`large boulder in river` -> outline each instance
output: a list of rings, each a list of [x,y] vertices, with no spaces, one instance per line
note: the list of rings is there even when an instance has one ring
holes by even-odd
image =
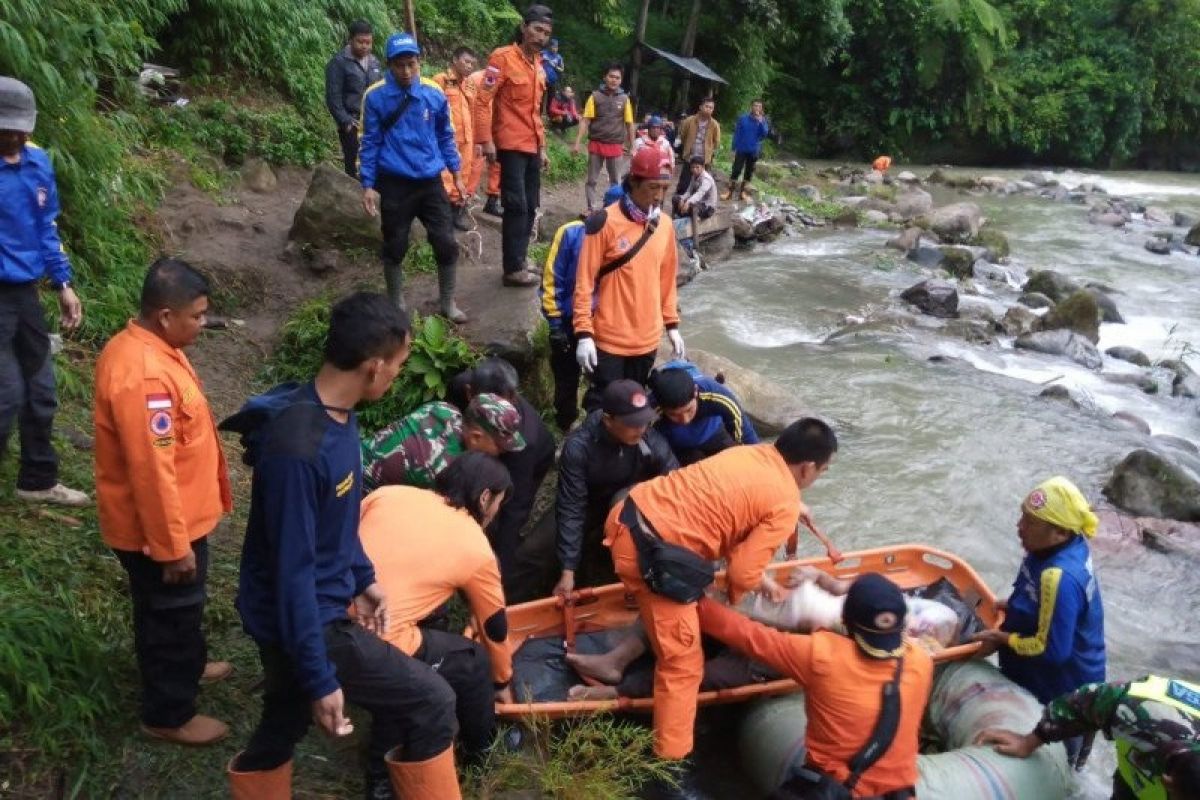
[[[1092,296],[1100,310],[1102,322],[1123,324],[1125,321],[1115,302],[1109,294],[1101,289],[1096,285],[1089,285],[1083,290],[1087,293]]]
[[[697,365],[706,375],[714,376],[718,373],[724,374],[726,385],[736,394],[744,410],[753,422],[758,433],[764,436],[776,436],[790,424],[806,415],[805,410],[797,401],[795,392],[787,389],[762,375],[739,365],[727,358],[700,350],[688,348],[688,359]]]
[[[1117,346],[1106,349],[1105,354],[1113,358],[1129,362],[1142,367],[1150,367],[1151,363],[1148,357],[1141,351],[1135,348],[1126,346]]]
[[[1006,335],[1018,337],[1038,330],[1040,325],[1040,317],[1028,308],[1020,305],[1008,308],[999,324]]]
[[[909,227],[896,236],[890,239],[886,242],[885,246],[906,253],[910,252],[919,245],[923,231],[920,227]]]
[[[975,261],[975,255],[970,250],[960,247],[941,247],[940,250],[943,256],[940,266],[954,277],[960,279],[965,279],[973,276],[973,265]]]
[[[1054,301],[1046,295],[1039,292],[1024,292],[1018,299],[1018,303],[1031,309],[1046,308],[1050,308],[1054,306]]]
[[[1200,223],[1198,223],[1192,227],[1186,235],[1185,240],[1185,244],[1193,246],[1200,246]]]
[[[1084,337],[1065,329],[1059,329],[1029,333],[1018,337],[1014,343],[1015,347],[1051,355],[1059,355],[1064,356],[1089,369],[1100,369],[1104,361],[1094,345]]]
[[[1068,277],[1054,270],[1036,270],[1031,272],[1029,278],[1023,288],[1026,293],[1036,292],[1044,295],[1057,303],[1079,290],[1080,285]]]
[[[1169,210],[1158,206],[1147,206],[1143,214],[1144,221],[1149,224],[1162,225],[1172,225],[1174,220],[1173,215]]]
[[[957,318],[959,299],[957,290],[954,285],[944,281],[931,279],[922,281],[907,289],[900,295],[903,300],[913,305],[925,314],[942,318]]]
[[[1053,308],[1042,319],[1042,330],[1067,329],[1083,335],[1094,344],[1099,342],[1100,310],[1094,296],[1082,290],[1071,295]]]
[[[1130,453],[1116,468],[1103,490],[1104,495],[1117,506],[1138,515],[1194,522],[1200,521],[1200,480],[1158,453],[1143,448]]]
[[[896,199],[894,207],[895,212],[904,219],[911,219],[930,212],[933,207],[933,199],[931,194],[915,186],[900,193]]]
[[[1148,252],[1159,255],[1168,255],[1172,252],[1171,241],[1156,237],[1152,237],[1145,242],[1144,247]]]
[[[993,228],[984,228],[979,234],[971,239],[969,244],[985,248],[985,258],[993,262],[1003,261],[1009,257],[1011,250],[1008,238],[1000,231]]]
[[[322,163],[315,169],[304,199],[294,217],[288,239],[309,244],[318,249],[361,248],[374,250],[380,245],[382,238],[378,219],[369,217],[362,208],[362,187],[357,181],[331,165]]]
[[[1185,362],[1181,359],[1168,359],[1161,362],[1162,367],[1174,373],[1174,378],[1172,384],[1172,395],[1176,397],[1183,397],[1193,399],[1200,398],[1200,376]]]
[[[937,234],[945,243],[962,243],[978,234],[983,220],[981,209],[977,204],[970,202],[963,202],[936,208],[918,218],[917,224]]]

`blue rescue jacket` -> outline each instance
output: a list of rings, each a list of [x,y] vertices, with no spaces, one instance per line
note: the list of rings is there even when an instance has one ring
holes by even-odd
[[[686,425],[677,424],[662,415],[656,424],[656,428],[667,440],[675,452],[697,449],[714,437],[723,426],[735,444],[756,444],[760,441],[751,421],[745,414],[736,397],[729,389],[712,378],[697,372],[692,373],[698,392],[697,412],[694,419]],[[668,363],[662,368],[671,368]]]
[[[1022,563],[1009,600],[1002,630],[1014,634],[1000,651],[1000,665],[1003,675],[1029,690],[1043,705],[1060,695],[1073,691],[1086,684],[1105,681],[1106,659],[1102,601],[1087,542],[1083,536],[1074,536],[1071,540],[1045,554],[1028,554]]]
[[[573,299],[579,258],[585,235],[585,227],[583,221],[572,221],[561,226],[556,232],[549,251],[539,290],[542,314],[546,319],[552,332],[558,330],[573,331]]]
[[[759,156],[761,150],[762,142],[769,134],[770,130],[768,120],[756,120],[748,111],[738,118],[735,126],[732,143],[732,148],[735,153],[742,153],[754,156]]]
[[[56,222],[60,209],[55,173],[47,153],[36,145],[28,144],[22,148],[19,162],[12,164],[0,160],[0,284],[22,284],[36,281],[48,276],[56,287],[71,280],[70,264],[59,236]]]
[[[445,168],[457,173],[461,166],[447,99],[442,91],[433,81],[423,78],[412,87],[401,87],[390,72],[386,72],[384,79],[368,87],[363,97],[363,125],[360,150],[360,177],[363,188],[374,188],[381,173],[412,180],[424,180],[438,177]],[[411,93],[412,98],[401,117],[384,134],[381,129],[384,122]]]
[[[221,423],[220,430],[241,433],[245,463],[253,467],[252,493],[240,569],[237,605],[246,632],[258,643],[278,646],[286,652],[309,699],[319,699],[340,687],[327,652],[322,629],[329,623],[347,618],[350,600],[375,582],[374,568],[363,550],[358,536],[362,475],[358,425],[353,411],[345,424],[330,418],[311,384],[283,384],[248,400],[241,410]]]

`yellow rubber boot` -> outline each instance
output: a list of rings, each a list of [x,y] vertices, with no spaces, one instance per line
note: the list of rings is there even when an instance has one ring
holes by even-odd
[[[230,761],[227,767],[227,774],[232,800],[291,800],[292,760],[270,770],[237,772],[235,766],[241,753],[237,753]]]
[[[395,760],[399,753],[395,749],[386,755],[385,760],[390,776],[393,788],[398,800],[462,800],[455,764],[453,745],[439,754],[425,761],[415,762]]]

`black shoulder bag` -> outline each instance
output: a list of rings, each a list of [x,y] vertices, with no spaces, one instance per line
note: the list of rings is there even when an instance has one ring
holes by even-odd
[[[904,660],[902,656],[898,659],[893,679],[883,686],[881,710],[870,736],[864,745],[849,762],[850,774],[844,782],[840,782],[811,766],[800,767],[793,765],[791,776],[776,792],[772,794],[770,800],[851,800],[854,788],[864,772],[877,762],[893,743],[898,727],[901,710],[900,689]],[[902,800],[913,796],[911,788],[887,793],[884,797],[890,800]]]
[[[381,121],[381,139],[386,136],[391,129],[401,118],[415,97],[410,91],[396,108]]]
[[[632,500],[625,499],[618,520],[628,528],[637,551],[639,568],[642,578],[652,592],[680,603],[693,603],[699,599],[714,579],[713,563],[682,546],[664,541],[648,522],[641,516]]]
[[[648,221],[642,234],[634,244],[627,251],[603,266],[597,271],[593,287],[598,287],[602,278],[626,265],[636,256],[656,230],[657,223]]]

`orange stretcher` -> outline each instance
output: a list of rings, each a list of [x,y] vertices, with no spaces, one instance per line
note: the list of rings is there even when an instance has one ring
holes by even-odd
[[[884,574],[905,591],[926,587],[946,578],[987,629],[998,626],[1003,618],[992,592],[973,568],[953,554],[920,545],[901,545],[846,553],[835,566],[827,557],[777,562],[767,568],[774,578],[782,579],[794,566],[813,566],[839,578],[852,578],[865,571]],[[514,653],[529,639],[537,637],[563,637],[567,652],[572,652],[576,636],[629,626],[637,620],[637,606],[626,594],[622,583],[575,591],[569,600],[557,597],[536,600],[508,608],[510,641]],[[558,718],[614,711],[652,712],[653,698],[621,698],[609,700],[572,700],[549,702],[523,702],[497,705],[497,713],[506,719],[535,715]],[[698,705],[733,703],[796,692],[799,686],[788,678],[698,694]],[[933,660],[939,663],[970,658],[980,647],[978,642],[948,647],[932,654]],[[724,588],[724,572],[718,573],[715,585]],[[466,636],[478,638],[469,627]]]

